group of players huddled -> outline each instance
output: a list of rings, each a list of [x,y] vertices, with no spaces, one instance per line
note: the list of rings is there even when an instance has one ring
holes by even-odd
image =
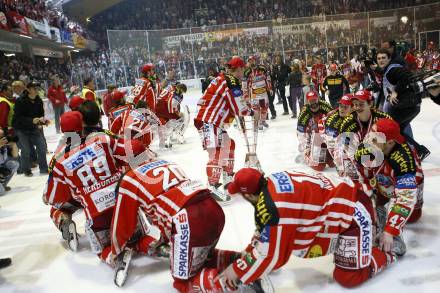
[[[143,77],[137,79],[128,97],[118,91],[111,93],[116,105],[109,112],[109,131],[102,128],[100,109],[94,98],[77,98],[73,110],[61,116],[61,126],[64,136],[51,162],[50,173],[43,198],[45,203],[51,205],[51,218],[72,250],[77,251],[78,236],[72,214],[82,209],[87,219],[85,229],[92,249],[102,260],[115,268],[115,284],[121,286],[125,283],[130,261],[134,252],[152,257],[169,257],[174,288],[181,292],[225,292],[245,285],[257,292],[273,292],[273,287],[267,275],[285,265],[292,254],[298,257],[310,258],[334,254],[334,279],[344,287],[355,287],[368,280],[405,254],[406,250],[401,234],[406,224],[417,221],[421,216],[423,200],[423,173],[417,153],[401,134],[399,126],[390,116],[374,108],[372,94],[366,89],[342,96],[335,109],[312,91],[306,94],[306,103],[298,117],[297,130],[300,150],[304,163],[319,172],[326,167],[336,167],[338,176],[289,171],[282,171],[268,175],[255,168],[242,168],[234,174],[235,144],[225,129],[234,121],[252,115],[259,130],[267,128],[268,96],[273,94],[269,73],[251,57],[248,66],[240,57],[233,57],[227,64],[226,71],[213,78],[198,102],[194,122],[209,157],[206,169],[208,184],[189,178],[181,168],[150,150],[154,129],[158,129],[160,144],[169,147],[171,134],[178,132],[181,137],[186,126],[179,108],[187,86],[177,83],[163,88],[155,78],[154,67],[151,63],[142,67]],[[225,224],[225,215],[219,203],[229,202],[234,194],[239,194],[255,208],[256,231],[248,246],[241,251],[228,251],[215,248]]]

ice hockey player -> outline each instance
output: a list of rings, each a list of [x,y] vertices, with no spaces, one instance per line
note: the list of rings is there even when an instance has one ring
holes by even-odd
[[[303,153],[304,161],[306,164],[315,170],[322,171],[328,163],[330,167],[333,167],[332,163],[332,159],[325,145],[325,142],[321,135],[320,130],[318,126],[322,123],[322,118],[333,109],[331,107],[326,101],[320,99],[314,91],[306,93],[306,104],[301,111],[298,119],[297,128],[297,136],[299,141],[298,148],[299,152]]]
[[[156,113],[160,121],[159,134],[159,146],[163,148],[172,148],[172,137],[176,136],[179,143],[184,143],[183,132],[186,129],[189,119],[185,119],[187,114],[186,108],[181,113],[180,109],[180,105],[183,99],[183,94],[185,94],[187,90],[186,84],[178,83],[177,84],[171,85],[165,88],[162,92],[158,100],[156,108]]]
[[[225,223],[225,216],[223,210],[214,199],[209,189],[199,181],[189,179],[177,164],[164,160],[157,160],[140,165],[138,168],[131,170],[122,177],[120,182],[117,196],[118,200],[116,206],[112,226],[112,254],[120,257],[127,253],[126,245],[133,236],[138,225],[148,226],[145,221],[149,221],[161,230],[161,239],[157,240],[151,237],[149,245],[153,242],[157,246],[163,243],[171,243],[170,259],[171,263],[171,273],[174,280],[173,286],[180,292],[190,293],[195,292],[218,292],[229,291],[233,289],[220,280],[214,281],[215,277],[231,263],[241,255],[235,252],[215,249]],[[137,216],[139,212],[147,218]],[[124,274],[120,273],[123,279]]]
[[[340,141],[338,141],[338,137],[340,133],[340,129],[343,119],[352,113],[352,94],[346,94],[339,100],[337,108],[329,112],[322,120],[324,136],[326,144],[330,154],[332,157],[339,175],[341,176],[345,176],[342,158],[338,157],[342,154],[342,150],[340,148]]]
[[[246,80],[246,91],[248,94],[250,103],[253,110],[255,114],[255,119],[257,119],[258,123],[259,130],[263,130],[265,126],[267,129],[269,126],[267,123],[268,117],[268,113],[269,101],[268,96],[272,94],[272,89],[270,77],[267,73],[265,67],[261,65],[257,65],[257,56],[250,56],[248,59],[249,66],[246,70],[244,76]]]
[[[228,189],[231,194],[239,194],[254,206],[255,212],[256,233],[241,257],[220,274],[219,278],[228,284],[247,283],[252,282],[264,275],[280,268],[287,263],[291,255],[303,258],[312,258],[334,253],[335,268],[332,277],[343,287],[354,287],[360,285],[380,272],[396,259],[394,252],[382,251],[373,244],[375,219],[372,201],[362,190],[359,183],[355,185],[349,178],[326,176],[322,174],[312,175],[300,172],[288,171],[274,173],[266,177],[258,170],[250,168],[243,168],[236,173]]]
[[[230,125],[234,119],[240,116],[252,114],[252,110],[245,103],[242,96],[241,82],[240,81],[244,73],[245,62],[239,57],[234,57],[227,63],[228,69],[228,74],[221,74],[212,81],[197,105],[197,112],[194,119],[194,125],[199,131],[202,142],[203,149],[207,151],[209,156],[206,171],[210,188],[218,201],[225,202],[231,199],[227,192],[220,189],[222,185],[219,180],[223,174],[223,188],[232,180],[235,155],[235,142],[227,134],[225,127]]]
[[[131,90],[130,96],[128,97],[127,101],[135,105],[141,100],[146,102],[148,109],[154,113],[158,96],[159,96],[161,90],[160,85],[157,81],[155,71],[155,67],[152,63],[148,63],[143,65],[141,69],[141,78],[135,80],[135,84]]]
[[[50,174],[43,197],[50,203],[51,195],[56,195],[67,190],[73,196],[80,201],[85,213],[87,221],[85,229],[93,251],[105,262],[112,263],[109,233],[115,202],[115,189],[123,170],[122,167],[127,165],[129,159],[144,151],[141,145],[134,140],[130,141],[118,140],[99,130],[98,125],[100,117],[100,111],[96,102],[86,101],[80,107],[83,119],[84,129],[80,140],[67,145],[62,155],[57,156]],[[87,126],[88,130],[84,131]]]
[[[82,207],[79,197],[64,184],[58,184],[58,182],[51,182],[55,178],[52,176],[53,168],[58,158],[59,158],[72,146],[72,142],[76,139],[79,141],[83,129],[82,114],[77,111],[70,111],[63,114],[60,118],[60,124],[61,130],[65,135],[63,143],[59,145],[49,165],[49,173],[48,182],[45,188],[49,188],[52,190],[45,190],[43,194],[43,202],[48,205],[51,205],[50,216],[54,224],[60,231],[63,239],[67,242],[67,246],[73,251],[77,251],[78,247],[78,237],[76,229],[76,225],[72,218],[73,213],[83,208]]]
[[[365,137],[371,130],[372,125],[380,118],[391,118],[388,114],[374,108],[374,101],[371,92],[367,90],[360,90],[355,93],[352,98],[353,112],[342,121],[341,125],[339,138],[345,147],[340,149],[341,153],[336,155],[343,162],[342,166],[344,170],[339,170],[354,180],[358,180],[357,175],[356,168],[353,164],[354,153],[355,153],[359,144],[363,141]]]
[[[315,61],[316,63],[312,66],[311,73],[312,82],[313,82],[315,90],[319,93],[321,99],[325,99],[324,92],[322,86],[322,84],[327,75],[327,70],[325,64],[322,63],[322,57],[320,56],[316,56]]]
[[[382,217],[382,228],[384,231],[386,242],[391,243],[393,237],[400,236],[406,223],[411,223],[416,221],[422,216],[424,174],[421,166],[421,162],[414,147],[406,142],[405,138],[400,134],[400,128],[398,123],[391,119],[383,118],[378,120],[372,127],[372,130],[365,139],[365,143],[361,144],[355,154],[356,165],[359,170],[361,180],[367,187],[375,192],[377,211],[379,218]],[[387,209],[383,206],[388,203]]]
[[[112,123],[110,129],[111,132],[127,140],[135,139],[143,144],[143,145],[152,156],[155,156],[153,152],[149,148],[154,138],[154,133],[157,129],[159,122],[158,118],[150,110],[146,109],[146,103],[143,101],[139,101],[135,108],[131,105],[121,112]]]
[[[117,90],[114,90],[110,95],[110,99],[111,97],[114,106],[108,110],[108,122],[109,128],[117,117],[121,115],[124,111],[131,109],[133,109],[133,104],[129,103],[126,103],[125,98],[125,93]]]
[[[81,104],[85,102],[86,100],[79,96],[73,96],[69,101],[69,108],[73,111],[77,111],[81,105]]]

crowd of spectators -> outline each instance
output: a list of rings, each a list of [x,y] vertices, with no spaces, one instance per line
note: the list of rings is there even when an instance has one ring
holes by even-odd
[[[42,22],[46,20],[50,26],[73,33],[77,33],[85,37],[89,38],[91,37],[81,24],[70,18],[62,12],[62,10],[54,6],[51,1],[39,0],[2,0],[0,3],[0,10],[6,14],[11,11],[12,11],[30,19]]]

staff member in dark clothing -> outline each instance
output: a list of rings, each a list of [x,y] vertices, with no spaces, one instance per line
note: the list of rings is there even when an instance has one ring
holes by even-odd
[[[218,75],[218,73],[214,66],[213,68],[212,66],[208,68],[207,73],[207,75],[204,80],[203,78],[201,81],[202,83],[202,93],[204,93],[208,87],[212,80],[214,80]]]
[[[338,106],[338,102],[345,93],[349,92],[349,84],[346,78],[338,72],[336,64],[331,64],[329,68],[330,72],[329,76],[326,77],[322,85],[325,90],[328,91],[328,95],[329,101],[332,107],[335,108]]]
[[[421,101],[421,96],[413,91],[410,87],[410,81],[412,76],[411,72],[406,69],[401,65],[396,63],[391,63],[391,53],[386,49],[383,48],[378,51],[377,57],[378,65],[383,71],[382,89],[382,93],[385,98],[383,110],[391,116],[394,120],[398,122],[403,133],[402,133],[410,143],[414,145],[421,159],[422,160],[427,157],[430,153],[426,147],[417,143],[413,138],[412,131],[410,127],[410,122],[417,116],[420,111]]]
[[[292,118],[296,118],[297,116],[297,109],[296,105],[298,101],[299,107],[299,111],[302,111],[301,110],[304,105],[304,100],[302,97],[302,90],[303,86],[302,82],[303,78],[303,73],[301,72],[299,64],[295,63],[292,67],[292,71],[289,75],[288,79],[288,83],[290,87],[289,105],[291,109],[292,113],[291,119]]]
[[[34,82],[30,82],[20,98],[16,100],[12,125],[18,138],[18,146],[21,152],[20,164],[21,168],[25,175],[29,177],[33,175],[31,169],[31,161],[30,156],[31,148],[35,147],[37,151],[38,163],[40,171],[40,174],[48,174],[48,168],[46,156],[46,144],[42,132],[38,129],[45,125],[47,125],[49,121],[44,118],[44,109],[43,102],[38,95],[39,84]]]
[[[276,56],[274,70],[274,75],[276,83],[276,88],[280,97],[282,101],[283,107],[284,110],[283,115],[287,115],[289,114],[286,96],[285,93],[285,86],[286,86],[289,74],[291,71],[290,67],[283,63],[283,62],[280,55]]]
[[[408,66],[404,58],[400,55],[398,53],[396,49],[397,44],[396,43],[394,40],[389,40],[391,41],[386,41],[381,44],[381,48],[384,49],[385,49],[390,53],[391,57],[391,64],[399,64],[404,67]]]
[[[276,112],[274,104],[275,96],[275,91],[273,90],[268,93],[269,103],[269,109],[271,113],[271,120],[277,119],[276,118]],[[267,68],[267,73],[270,77],[271,85],[272,89],[275,89],[275,84],[274,65],[272,64],[269,63],[271,62],[266,61],[267,63],[265,67]]]

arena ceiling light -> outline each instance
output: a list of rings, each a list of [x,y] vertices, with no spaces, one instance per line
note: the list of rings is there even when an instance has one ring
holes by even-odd
[[[67,49],[68,48],[74,49],[75,47],[70,45],[66,45]]]
[[[76,49],[71,51],[74,52],[78,53],[80,51]]]
[[[15,56],[15,53],[4,53],[4,56],[8,57],[12,57]]]
[[[402,16],[401,19],[400,19],[403,24],[406,24],[408,22],[409,18],[406,16]]]

